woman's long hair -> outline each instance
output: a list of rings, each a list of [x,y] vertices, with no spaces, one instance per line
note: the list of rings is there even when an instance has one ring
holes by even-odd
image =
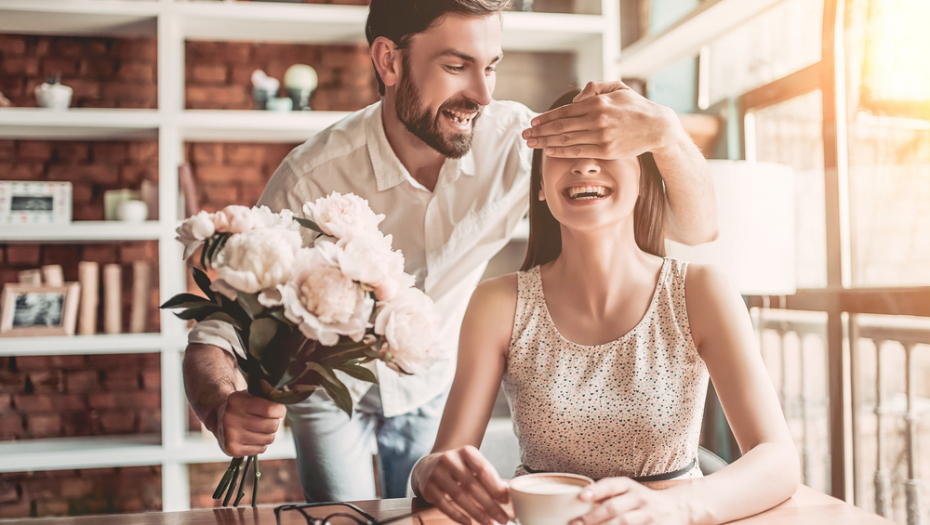
[[[638,157],[641,171],[639,194],[634,209],[634,238],[639,248],[648,253],[662,257],[665,255],[664,234],[665,214],[665,195],[663,182],[653,156],[649,151]],[[529,195],[529,214],[530,228],[527,252],[521,271],[553,261],[558,257],[562,249],[560,224],[554,217],[549,209],[547,202],[538,199],[542,186],[542,149],[536,149],[533,153],[531,172],[531,185]],[[553,109],[570,104],[574,97],[581,92],[577,89],[566,92],[557,99],[549,109]]]

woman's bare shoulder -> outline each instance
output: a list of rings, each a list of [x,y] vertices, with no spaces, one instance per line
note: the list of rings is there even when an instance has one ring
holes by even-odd
[[[517,274],[509,274],[487,280],[478,285],[472,296],[463,323],[463,335],[480,337],[487,343],[491,340],[498,341],[505,346],[509,344],[516,312],[517,294]]]
[[[695,264],[691,263],[688,267],[685,283],[685,299],[689,322],[695,341],[699,346],[704,336],[724,328],[728,319],[735,314],[740,315],[745,314],[746,308],[736,287],[729,275],[719,267],[711,264]]]

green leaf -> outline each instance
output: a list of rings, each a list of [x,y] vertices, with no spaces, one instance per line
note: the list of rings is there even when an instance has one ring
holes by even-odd
[[[214,304],[209,304],[209,305],[190,308],[174,314],[179,318],[186,320],[193,320],[200,321],[214,313],[221,312],[218,306]]]
[[[378,378],[370,369],[351,363],[346,363],[335,367],[335,368],[344,372],[352,377],[360,380],[378,384]]]
[[[250,324],[249,343],[248,352],[261,362],[263,353],[269,342],[273,339],[277,332],[278,322],[271,318],[262,318],[256,319]]]
[[[207,254],[210,244],[211,239],[209,237],[205,239],[201,249],[200,263],[202,268],[208,268],[207,263],[208,259]]]
[[[182,293],[176,295],[160,306],[161,309],[169,309],[173,308],[190,307],[185,305],[194,305],[192,303],[209,302],[206,298],[196,295],[188,293]]]
[[[352,411],[352,401],[351,396],[347,388],[335,375],[331,370],[316,363],[311,362],[306,365],[321,376],[321,385],[325,390],[335,404],[347,414],[351,419]]]
[[[296,218],[295,216],[294,220],[304,227],[320,233],[323,233],[322,229],[313,221],[309,219],[303,218]]]
[[[286,326],[292,331],[296,325],[288,319],[286,317],[282,309],[274,309],[269,312],[269,315],[277,320]]]
[[[324,362],[329,366],[336,367],[346,362],[367,357],[368,357],[367,346],[359,346],[361,347],[349,348],[327,356],[319,361]]]
[[[214,292],[210,288],[211,281],[205,272],[197,268],[192,268],[192,271],[195,282],[198,286],[211,301],[216,301]]]
[[[227,323],[231,325],[237,330],[241,330],[242,326],[236,319],[231,316],[226,312],[222,311],[217,311],[210,314],[205,317],[204,320],[213,320],[222,321]]]
[[[251,294],[239,292],[237,295],[237,301],[244,311],[251,319],[255,319],[264,312],[265,308],[257,301],[257,294]]]

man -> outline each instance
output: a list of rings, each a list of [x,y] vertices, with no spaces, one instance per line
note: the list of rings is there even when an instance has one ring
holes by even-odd
[[[500,13],[510,0],[372,0],[366,29],[371,55],[384,99],[347,117],[292,151],[270,180],[259,202],[276,211],[283,208],[299,210],[303,203],[335,192],[354,193],[368,200],[373,210],[386,216],[380,228],[404,254],[406,270],[434,301],[445,322],[440,341],[454,350],[463,313],[489,259],[505,245],[526,210],[532,148],[545,148],[550,156],[620,158],[652,151],[667,184],[670,237],[694,244],[712,239],[716,230],[712,188],[704,160],[670,109],[649,102],[620,83],[589,84],[573,105],[536,117],[521,103],[492,101],[496,65],[502,58]],[[304,402],[286,407],[248,395],[236,381],[232,343],[236,339],[228,327],[203,321],[194,327],[184,362],[185,384],[190,403],[226,453],[235,457],[261,453],[272,442],[281,417],[288,415],[296,444],[299,473],[307,501],[360,500],[375,497],[370,450],[373,435],[377,440],[382,496],[403,498],[412,465],[430,450],[454,370],[454,353],[421,376],[400,377],[378,362],[379,385],[373,386],[342,376],[351,389],[356,410],[351,419],[339,410],[320,389]]]

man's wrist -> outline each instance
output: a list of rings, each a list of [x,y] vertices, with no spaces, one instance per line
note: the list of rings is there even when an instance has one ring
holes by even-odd
[[[659,145],[651,150],[654,156],[665,158],[674,157],[681,154],[687,147],[695,147],[692,139],[685,129],[674,110],[665,106],[660,106],[661,116],[661,121],[660,126],[663,131],[660,137]]]

